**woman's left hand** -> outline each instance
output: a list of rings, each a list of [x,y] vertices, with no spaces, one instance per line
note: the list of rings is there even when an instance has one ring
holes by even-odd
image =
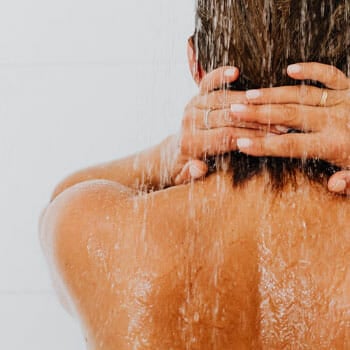
[[[328,189],[332,192],[337,192],[335,193],[350,195],[350,170],[341,171],[334,174],[329,180],[328,185]]]
[[[309,80],[318,81],[328,88],[322,89],[308,85],[288,86],[247,91],[246,96],[249,104],[233,104],[231,109],[237,119],[243,122],[252,122],[275,126],[282,126],[286,129],[297,129],[303,133],[293,133],[270,137],[259,137],[250,139],[242,138],[237,141],[240,151],[253,156],[267,156],[301,158],[320,158],[340,167],[345,170],[334,175],[329,182],[329,189],[334,192],[345,193],[350,191],[350,170],[350,154],[350,79],[335,67],[318,63],[299,63],[288,67],[288,76],[298,80]]]

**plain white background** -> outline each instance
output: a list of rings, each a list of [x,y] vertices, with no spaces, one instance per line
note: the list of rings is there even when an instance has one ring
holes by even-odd
[[[186,39],[192,33],[194,25],[194,0],[180,0],[125,1],[119,0],[1,0],[0,5],[0,184],[0,327],[1,331],[0,348],[8,350],[71,350],[84,350],[84,342],[78,324],[65,313],[56,299],[39,245],[37,225],[40,213],[46,204],[55,185],[71,172],[90,165],[122,157],[155,144],[179,128],[184,106],[197,91],[187,69],[186,56]]]

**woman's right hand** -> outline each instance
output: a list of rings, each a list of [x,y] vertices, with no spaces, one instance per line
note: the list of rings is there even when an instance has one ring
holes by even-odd
[[[170,167],[170,174],[175,185],[183,184],[192,180],[198,179],[206,175],[208,169],[206,164],[203,160],[205,156],[212,156],[237,150],[237,139],[247,137],[258,137],[269,136],[270,133],[280,134],[282,132],[257,123],[243,122],[237,121],[230,108],[233,103],[247,103],[247,99],[244,91],[232,91],[221,89],[225,84],[236,81],[239,76],[238,68],[225,66],[227,67],[221,67],[211,72],[204,77],[199,86],[199,94],[193,98],[185,108],[184,116],[182,122],[181,131],[177,135],[173,137],[170,152],[172,161]]]

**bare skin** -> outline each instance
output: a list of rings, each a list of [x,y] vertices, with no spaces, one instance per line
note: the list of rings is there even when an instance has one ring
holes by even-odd
[[[71,176],[57,187],[41,221],[42,242],[64,305],[82,321],[89,349],[203,349],[346,349],[350,347],[350,278],[348,261],[350,257],[349,198],[332,196],[321,185],[311,185],[300,175],[297,190],[288,185],[281,194],[273,193],[265,176],[252,179],[242,188],[232,188],[231,174],[221,171],[203,180],[185,185],[180,184],[205,175],[207,170],[201,160],[202,154],[216,154],[236,150],[238,138],[267,141],[266,133],[273,131],[270,125],[250,120],[231,112],[215,113],[210,130],[198,124],[203,122],[203,111],[216,101],[218,107],[229,109],[231,104],[250,104],[247,96],[237,92],[211,94],[214,87],[237,77],[238,71],[232,71],[232,67],[225,67],[211,76],[197,69],[193,73],[200,86],[200,93],[187,108],[198,108],[196,113],[186,113],[180,137],[170,137],[161,144],[137,155],[83,170]],[[194,177],[191,164],[200,169]],[[229,68],[231,75],[223,74]],[[179,186],[163,189],[174,184]]]
[[[307,86],[289,86],[240,92],[226,92],[212,91],[228,81],[234,81],[239,75],[238,69],[234,67],[222,67],[210,73],[205,72],[197,60],[192,38],[188,42],[188,58],[191,72],[199,87],[200,93],[188,105],[184,120],[191,119],[196,122],[197,128],[203,123],[203,114],[209,109],[213,109],[207,131],[206,142],[213,143],[213,138],[218,142],[222,137],[215,137],[215,133],[221,136],[223,127],[226,127],[225,135],[229,132],[230,127],[235,125],[239,122],[249,128],[259,126],[263,129],[267,128],[272,132],[276,132],[276,126],[281,130],[292,128],[305,132],[301,134],[288,134],[273,138],[268,138],[257,135],[248,136],[240,135],[237,141],[240,151],[253,156],[266,156],[308,158],[320,158],[326,160],[342,169],[331,177],[328,184],[328,188],[331,192],[350,195],[350,119],[349,115],[350,99],[350,79],[335,67],[314,62],[302,63],[290,65],[287,70],[288,75],[295,80],[312,80],[320,82],[328,88],[323,89]],[[199,170],[196,175],[200,177],[207,173],[204,165],[197,156],[196,164]],[[203,133],[196,135],[187,132],[188,140],[200,140]],[[324,92],[328,93],[324,103],[320,105]],[[231,76],[224,73],[231,71],[235,71]],[[184,178],[188,173],[184,170]]]
[[[298,190],[288,187],[280,194],[273,193],[268,186],[268,180],[264,176],[251,180],[242,188],[233,189],[229,173],[220,172],[198,182],[136,197],[129,189],[111,181],[88,181],[71,187],[58,196],[48,207],[41,226],[45,250],[52,260],[52,268],[65,292],[66,303],[82,322],[90,349],[202,349],[348,349],[350,345],[350,277],[349,263],[350,256],[349,199],[342,197],[331,196],[321,185],[311,185],[300,176]]]
[[[115,181],[133,189],[135,192],[157,190],[176,185],[180,185],[206,176],[208,169],[203,159],[204,154],[208,156],[226,153],[237,150],[256,156],[301,157],[315,157],[325,159],[343,169],[331,177],[327,187],[332,193],[349,194],[350,188],[350,141],[350,124],[348,111],[350,104],[350,79],[333,67],[315,63],[299,64],[301,71],[296,73],[289,70],[290,76],[295,79],[307,79],[318,80],[330,88],[328,92],[327,106],[321,107],[317,106],[323,93],[317,88],[284,87],[260,90],[261,96],[257,98],[249,98],[244,91],[214,91],[226,83],[235,81],[239,76],[239,70],[235,67],[221,67],[207,74],[196,60],[192,40],[188,41],[188,60],[191,73],[199,88],[199,92],[188,104],[185,109],[180,131],[175,135],[171,135],[158,145],[137,154],[79,171],[68,178],[55,189],[52,199],[66,188],[78,182],[96,179],[105,179]],[[307,132],[301,135],[284,135],[290,126]],[[207,109],[214,109],[210,114],[207,125],[203,125]],[[243,147],[242,140],[250,142],[250,146]],[[237,106],[244,107],[244,111],[237,111]]]

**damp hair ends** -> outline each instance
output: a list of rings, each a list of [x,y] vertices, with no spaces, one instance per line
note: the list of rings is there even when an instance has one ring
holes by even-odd
[[[350,1],[308,0],[295,1],[289,0],[196,0],[196,8],[195,31],[193,37],[199,63],[208,72],[224,65],[233,65],[239,67],[241,74],[238,81],[226,87],[232,90],[243,90],[286,85],[307,84],[323,87],[320,83],[308,81],[296,81],[289,78],[286,71],[287,65],[299,62],[318,62],[335,66],[349,76],[350,26]],[[264,172],[269,174],[272,188],[279,191],[288,183],[296,184],[296,173],[303,173],[310,181],[325,184],[328,180],[339,168],[319,159],[298,159],[248,156],[239,152],[230,152],[229,156],[233,174],[233,184],[236,186],[244,183],[251,178]],[[221,156],[206,159],[210,172],[217,171]]]

